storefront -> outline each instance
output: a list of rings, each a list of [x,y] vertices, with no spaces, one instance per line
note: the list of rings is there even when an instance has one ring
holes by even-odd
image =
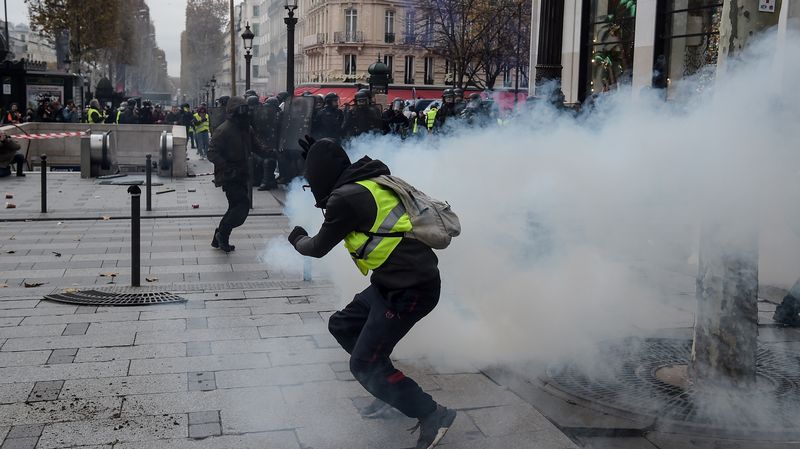
[[[531,60],[537,62],[532,77],[561,66],[560,86],[568,103],[581,103],[593,96],[598,96],[624,88],[636,94],[645,89],[660,89],[665,99],[671,100],[707,89],[713,82],[728,50],[721,36],[725,25],[745,37],[778,24],[781,1],[771,10],[759,8],[760,2],[753,0],[740,1],[735,11],[723,0],[533,0]],[[547,46],[557,41],[562,49],[560,54]],[[679,82],[692,78],[692,84]],[[534,85],[530,94],[536,94]],[[554,18],[554,11],[560,15]]]

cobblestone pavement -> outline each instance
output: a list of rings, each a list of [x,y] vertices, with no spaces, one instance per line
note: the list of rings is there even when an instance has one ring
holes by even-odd
[[[275,198],[258,191],[256,215],[232,235],[237,251],[228,255],[209,247],[209,240],[218,218],[199,216],[170,219],[169,214],[186,213],[194,195],[202,198],[200,211],[211,215],[224,210],[224,197],[198,177],[164,184],[182,192],[156,196],[154,218],[142,220],[142,291],[167,290],[187,298],[186,303],[127,307],[76,306],[41,300],[43,295],[72,288],[125,290],[130,281],[130,232],[128,220],[114,218],[129,209],[123,187],[98,186],[95,181],[53,174],[53,178],[63,177],[62,199],[52,195],[52,221],[40,221],[35,176],[0,185],[0,190],[14,190],[18,209],[4,209],[0,219],[35,220],[0,222],[0,434],[1,449],[48,448],[120,449],[149,448],[385,449],[413,447],[416,436],[405,431],[415,423],[411,419],[363,420],[356,410],[370,398],[349,373],[347,355],[327,333],[326,318],[344,302],[324,280],[305,282],[288,273],[267,271],[262,258],[266,240],[287,234],[287,218],[267,213],[279,210]],[[397,363],[440,402],[459,409],[459,417],[441,447],[491,449],[496,448],[567,449],[575,445],[523,399],[477,371],[437,372],[418,360],[402,360]]]

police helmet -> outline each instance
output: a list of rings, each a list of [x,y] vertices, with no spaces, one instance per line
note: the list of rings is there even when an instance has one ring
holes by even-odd
[[[279,108],[280,104],[280,100],[276,97],[270,97],[265,101],[264,105],[267,107]]]
[[[401,111],[403,110],[405,106],[404,102],[401,98],[397,97],[395,97],[392,102],[392,109]]]
[[[324,103],[329,106],[333,106],[334,105],[338,106],[339,98],[337,94],[333,92],[330,92],[324,96]]]
[[[481,95],[478,93],[472,93],[469,97],[470,100],[479,100],[481,99]]]
[[[280,102],[284,102],[290,95],[288,92],[284,91],[277,94],[277,97]]]
[[[449,88],[448,88],[443,91],[442,97],[445,102],[452,102],[454,98],[454,94],[453,89]]]
[[[151,107],[152,105],[151,101],[149,100],[145,100],[142,102],[142,106],[145,107]]]
[[[260,104],[259,97],[255,96],[248,96],[246,99],[246,104],[251,107],[258,107]]]
[[[225,107],[227,103],[230,98],[229,96],[222,96],[217,99],[216,98],[216,103],[220,106]]]
[[[136,105],[136,100],[132,99],[128,99],[127,101],[127,105],[130,107],[135,107]]]
[[[302,93],[302,96],[307,97],[305,96],[310,96],[312,95],[311,91],[310,91],[307,90]]]
[[[357,105],[367,105],[369,102],[370,97],[367,91],[363,90],[360,90],[355,94],[354,98]]]
[[[459,88],[455,88],[454,90],[453,88],[453,93],[457,100],[458,99],[463,99],[464,97],[464,93],[463,89]]]
[[[226,111],[229,115],[233,116],[238,115],[243,115],[247,114],[249,109],[246,101],[244,97],[238,96],[234,96],[229,99],[226,106]]]
[[[257,92],[251,88],[244,93],[244,97],[246,98],[252,96],[258,96]]]

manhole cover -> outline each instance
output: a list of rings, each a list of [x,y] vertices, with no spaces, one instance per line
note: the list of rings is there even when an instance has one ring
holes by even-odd
[[[92,290],[81,291],[53,294],[45,296],[43,299],[64,303],[83,305],[108,306],[127,306],[146,305],[187,302],[185,298],[166,292],[156,292],[120,293]]]
[[[675,381],[689,361],[691,352],[691,341],[671,339],[630,339],[607,343],[599,352],[596,364],[571,363],[548,367],[547,383],[570,396],[588,402],[587,406],[628,415],[632,414],[647,417],[662,425],[687,429],[709,428],[727,432],[796,432],[795,428],[800,419],[800,355],[778,345],[759,345],[757,360],[757,381],[755,386],[747,391],[729,390],[712,393],[701,391],[690,384]]]

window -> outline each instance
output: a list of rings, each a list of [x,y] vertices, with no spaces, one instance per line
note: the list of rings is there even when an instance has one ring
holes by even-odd
[[[384,55],[383,60],[384,64],[387,66],[389,70],[390,78],[394,77],[393,76],[394,69],[393,68],[393,56],[391,55]]]
[[[254,23],[251,25],[251,29],[254,35],[256,36],[260,36],[259,30],[260,28],[259,23]]]
[[[682,93],[678,92],[676,81],[688,76],[697,76],[697,88],[701,89],[713,82],[718,57],[719,31],[723,0],[664,0],[658,3],[657,30],[653,71],[653,87],[666,89],[666,99],[673,99]]]
[[[251,51],[253,57],[258,57],[259,55],[259,45],[253,45],[253,47]]]
[[[385,27],[386,33],[389,33],[394,34],[394,24],[395,12],[388,9],[385,13]]]
[[[503,84],[504,87],[511,87],[512,84],[511,67],[510,65],[505,65],[502,70]]]
[[[344,56],[344,74],[348,77],[354,77],[356,74],[356,54],[349,54]]]
[[[395,43],[395,33],[394,24],[395,12],[388,9],[385,13],[385,43]]]
[[[424,45],[431,46],[433,42],[434,30],[434,20],[432,17],[428,17],[425,22]]]
[[[351,42],[355,41],[356,34],[357,30],[357,9],[347,9],[345,12],[345,23],[346,41]]]
[[[253,65],[252,68],[252,75],[254,78],[258,78],[260,76],[259,73],[259,65]]]
[[[414,84],[414,56],[405,56],[405,61],[404,84]]]
[[[405,44],[413,44],[415,41],[415,21],[416,23],[415,15],[413,11],[406,12],[405,29]]]
[[[434,84],[434,61],[432,57],[424,57],[424,70],[425,76],[424,80],[425,84],[430,85]]]
[[[253,5],[252,12],[252,16],[254,17],[258,17],[260,14],[260,10],[259,5]]]
[[[636,2],[629,0],[584,0],[588,13],[588,30],[584,33],[585,37],[581,79],[581,99],[593,94],[610,91],[622,84],[629,84],[632,76],[634,45]]]

